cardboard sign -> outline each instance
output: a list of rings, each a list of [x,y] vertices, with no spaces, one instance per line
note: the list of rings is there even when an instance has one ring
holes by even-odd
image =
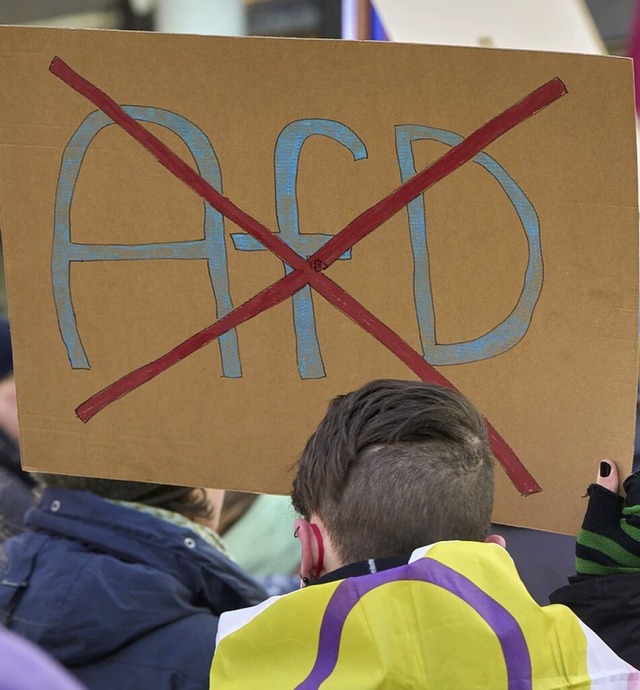
[[[569,532],[577,527],[584,505],[580,498],[602,456],[621,460],[623,474],[630,466],[635,408],[638,224],[631,63],[625,59],[394,44],[204,37],[8,28],[0,30],[2,92],[0,96],[0,195],[24,462],[28,469],[277,493],[290,490],[293,463],[333,397],[375,378],[421,378],[456,386],[477,405],[492,426],[492,446],[499,461],[496,520]]]
[[[589,53],[605,53],[606,49],[590,13],[583,0],[523,0],[484,0],[470,3],[466,0],[372,0],[380,16],[386,32],[391,40],[435,44],[475,46]]]

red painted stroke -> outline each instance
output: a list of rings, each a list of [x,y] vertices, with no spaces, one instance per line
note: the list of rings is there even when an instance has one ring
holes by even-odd
[[[231,329],[281,302],[307,284],[311,285],[335,306],[382,343],[422,379],[456,389],[452,384],[394,332],[345,291],[327,277],[319,273],[340,257],[344,252],[369,234],[421,193],[471,159],[490,143],[510,129],[567,93],[565,86],[558,77],[543,85],[477,130],[466,139],[352,221],[308,260],[298,255],[276,235],[217,191],[192,168],[138,122],[126,114],[116,102],[56,57],[50,65],[50,71],[92,102],[133,137],[165,167],[199,195],[294,269],[292,273],[273,284],[218,321],[192,336],[161,357],[131,372],[82,403],[75,412],[84,423],[109,404],[143,384]],[[540,492],[540,487],[497,431],[489,424],[490,439],[493,451],[514,484],[522,494]]]
[[[456,390],[457,388],[396,333],[369,311],[342,288],[325,275],[317,273],[310,279],[310,285],[334,306],[358,324],[392,352],[422,380]],[[488,430],[489,442],[493,453],[516,488],[524,495],[539,493],[542,489],[511,448],[491,423],[485,418]]]
[[[567,89],[564,83],[556,77],[533,91],[520,101],[487,122],[442,156],[353,220],[322,247],[313,257],[328,265],[334,262],[348,249],[365,237],[422,193],[466,163],[506,132],[554,102],[567,93]]]
[[[76,414],[84,423],[107,406],[155,377],[230,330],[289,298],[307,284],[308,279],[303,271],[294,271],[273,284],[215,322],[190,337],[159,358],[136,369],[92,396],[80,405],[76,410]]]
[[[55,56],[50,65],[50,72],[57,76],[68,85],[94,104],[137,141],[161,163],[165,168],[226,217],[259,241],[279,258],[294,268],[301,268],[307,264],[306,260],[289,247],[282,239],[257,220],[234,204],[231,200],[223,195],[210,184],[195,170],[136,120],[124,112],[120,106],[109,96],[80,75],[59,58]]]

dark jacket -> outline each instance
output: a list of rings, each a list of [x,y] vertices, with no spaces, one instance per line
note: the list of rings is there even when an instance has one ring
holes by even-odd
[[[36,483],[30,475],[21,470],[19,450],[16,442],[0,427],[0,542],[5,538],[20,533],[24,528],[23,521],[25,513],[34,505],[34,497],[32,491]]]
[[[26,636],[65,665],[91,690],[192,690],[208,688],[209,669],[214,649],[219,615],[224,611],[258,603],[266,596],[259,586],[226,557],[193,532],[151,515],[107,501],[88,492],[47,488],[38,507],[27,514],[26,525],[35,531],[23,533],[3,543],[4,563],[0,570],[0,623]]]
[[[636,668],[640,668],[640,574],[617,575],[607,576],[578,576],[571,578],[571,584],[557,590],[550,595],[550,603],[565,604],[587,625],[599,636],[622,658]]]

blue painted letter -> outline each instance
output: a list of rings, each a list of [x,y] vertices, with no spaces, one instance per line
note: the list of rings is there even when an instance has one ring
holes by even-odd
[[[60,330],[72,368],[90,369],[90,365],[79,335],[70,291],[70,263],[76,261],[105,261],[179,259],[207,259],[218,319],[233,310],[230,294],[224,231],[224,218],[206,202],[204,208],[204,238],[196,240],[166,243],[112,245],[106,244],[81,244],[71,241],[70,214],[75,186],[85,154],[96,135],[114,122],[101,111],[93,111],[79,126],[64,150],[56,194],[52,268],[53,289]],[[222,189],[221,174],[218,160],[208,139],[198,127],[186,119],[170,111],[149,107],[123,106],[124,111],[137,120],[156,124],[171,130],[184,141],[194,158],[199,173],[218,190]],[[242,377],[237,335],[234,329],[222,336],[219,342],[224,377]]]
[[[407,207],[414,264],[414,293],[423,354],[426,360],[435,365],[447,365],[467,363],[486,359],[505,352],[516,345],[526,333],[542,288],[543,276],[543,266],[538,217],[534,208],[522,190],[509,174],[489,154],[481,153],[472,159],[493,176],[504,191],[519,217],[527,237],[529,251],[523,289],[516,306],[507,318],[489,332],[473,340],[447,344],[437,344],[435,329],[435,318],[429,269],[425,207],[423,194],[414,200]],[[416,174],[412,142],[419,140],[431,140],[454,146],[463,141],[463,137],[447,130],[414,125],[396,126],[397,155],[403,182]]]
[[[296,191],[299,162],[302,147],[307,139],[316,135],[324,136],[338,142],[350,150],[355,160],[367,158],[366,147],[359,137],[348,127],[336,121],[323,119],[306,119],[292,122],[283,129],[278,138],[275,151],[275,172],[277,213],[279,233],[284,241],[301,256],[308,258],[331,239],[333,235],[318,233],[300,234],[299,213]],[[300,376],[304,379],[325,377],[325,373],[317,335],[312,297],[310,287],[306,286],[293,297],[293,318],[296,335],[297,357]],[[262,244],[247,234],[237,233],[232,235],[234,246],[241,251],[264,251]],[[351,250],[341,256],[342,261],[351,258]],[[285,272],[290,273],[292,269],[285,263]]]

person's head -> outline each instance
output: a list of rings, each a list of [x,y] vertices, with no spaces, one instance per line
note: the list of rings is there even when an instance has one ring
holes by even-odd
[[[106,499],[139,503],[179,513],[194,521],[216,529],[224,492],[214,490],[139,482],[41,473],[36,473],[37,480],[44,486],[88,491]]]
[[[293,506],[306,522],[300,524],[304,572],[306,548],[306,566],[319,555],[308,522],[329,542],[330,560],[324,570],[365,559],[393,556],[409,556],[414,549],[436,541],[457,539],[481,541],[487,538],[493,502],[494,460],[488,444],[485,420],[469,401],[456,391],[423,382],[377,380],[332,401],[324,418],[307,443],[298,463],[292,494]],[[320,572],[311,567],[311,576],[317,576]]]

